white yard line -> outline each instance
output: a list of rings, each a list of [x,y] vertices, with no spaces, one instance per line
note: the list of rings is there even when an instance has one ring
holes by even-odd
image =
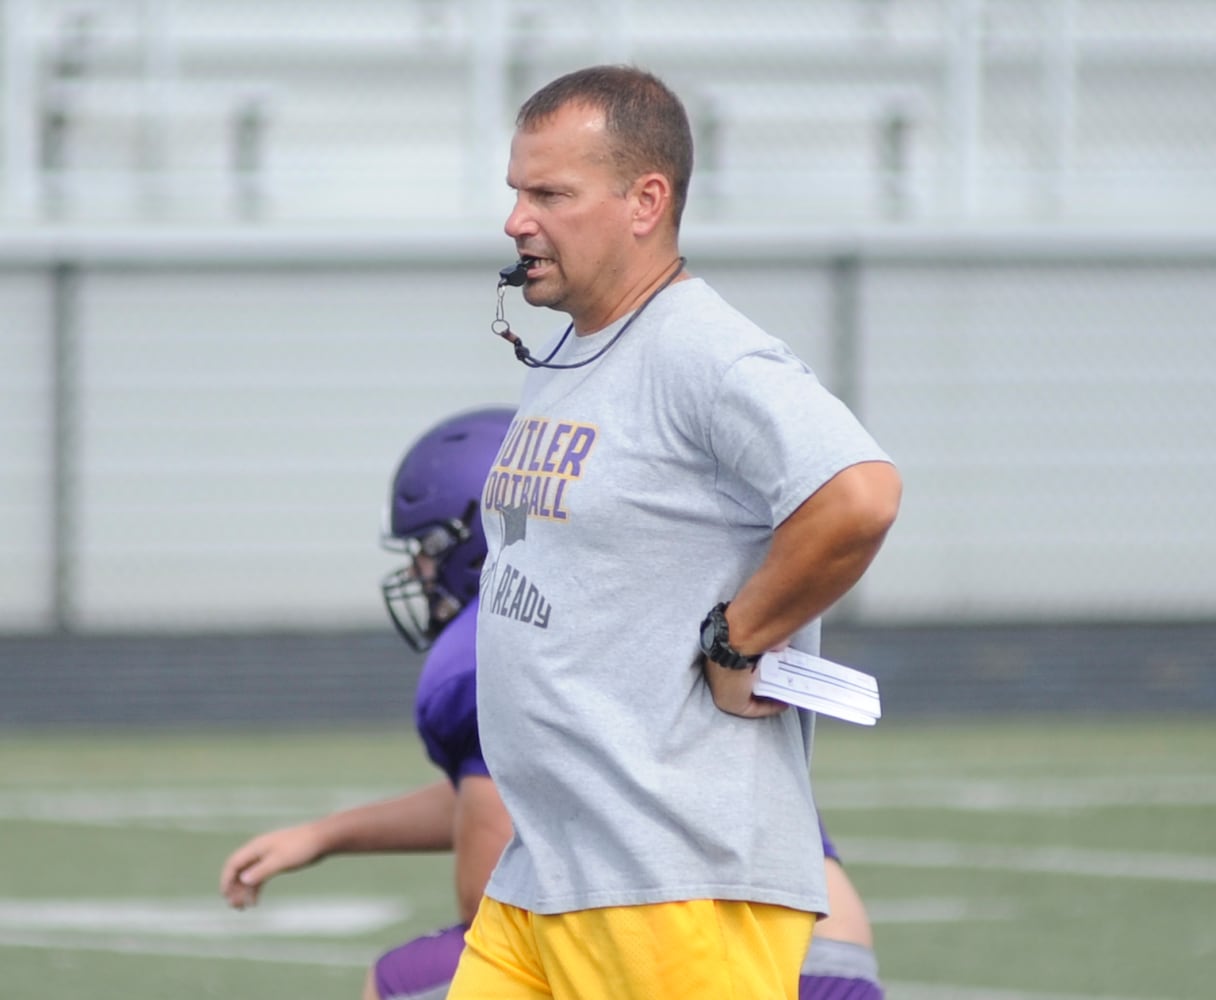
[[[412,911],[405,900],[355,897],[316,897],[273,900],[242,912],[231,910],[218,895],[211,899],[70,899],[64,900],[0,898],[0,933],[17,932],[126,933],[151,937],[180,935],[195,938],[240,938],[286,936],[351,936],[377,931],[407,918]]]
[[[269,901],[243,912],[232,911],[219,898],[193,899],[0,899],[0,936],[49,933],[70,935],[117,934],[159,938],[181,936],[196,939],[244,939],[273,937],[350,936],[374,932],[406,919],[413,911],[405,901],[354,897],[316,897]],[[959,897],[923,897],[894,899],[871,898],[866,905],[874,924],[950,923],[1013,919],[1017,908],[1008,900],[978,900]]]
[[[1076,994],[1046,993],[1018,990],[1009,990],[973,987],[971,988],[929,983],[895,981],[884,982],[887,1000],[1162,1000],[1158,997],[1143,997],[1115,996],[1107,994]]]
[[[1011,900],[954,898],[948,897],[887,899],[867,897],[865,904],[871,923],[876,925],[942,923],[972,923],[978,921],[996,921],[1014,919],[1018,914],[1017,908]]]
[[[912,868],[985,869],[1045,874],[1210,883],[1216,882],[1216,856],[1054,847],[1033,847],[969,844],[952,841],[921,841],[892,838],[849,837],[847,845],[847,861],[856,863]]]
[[[185,939],[154,938],[124,934],[86,934],[65,936],[61,933],[26,931],[3,929],[0,933],[0,947],[44,949],[57,952],[76,951],[91,951],[122,954],[251,961],[345,967],[368,967],[377,955],[374,947],[338,946],[288,942],[200,941]]]
[[[403,790],[319,788],[298,791],[275,788],[242,787],[230,789],[168,788],[126,788],[90,789],[37,789],[0,791],[0,819],[10,819],[103,825],[185,825],[193,821],[208,822],[220,817],[245,827],[296,817],[306,817],[397,794]]]
[[[1163,774],[1126,776],[1107,775],[1061,778],[966,778],[936,777],[899,780],[845,780],[833,778],[813,778],[817,799],[826,812],[837,809],[910,809],[927,808],[985,812],[1057,812],[1089,808],[1216,805],[1216,774]]]
[[[1071,778],[934,778],[890,780],[816,778],[816,797],[825,810],[944,809],[987,812],[1068,811],[1086,808],[1155,806],[1216,806],[1216,774],[1162,774],[1129,776],[1101,775]],[[231,789],[180,788],[90,789],[0,789],[0,819],[33,820],[94,825],[131,825],[193,829],[240,830],[333,810],[399,793],[401,789],[336,787],[289,791],[279,788],[238,787]]]

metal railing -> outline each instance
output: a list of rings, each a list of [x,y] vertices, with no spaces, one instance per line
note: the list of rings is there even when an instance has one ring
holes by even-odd
[[[706,220],[818,222],[1216,218],[1216,170],[1203,96],[1216,86],[1216,16],[1185,0],[1146,0],[1140,5],[1099,0],[989,0],[720,4],[695,0],[649,0],[641,17],[633,0],[547,5],[512,0],[356,5],[284,3],[291,16],[254,17],[266,4],[214,12],[196,0],[133,0],[103,4],[1,0],[4,182],[0,219],[178,223],[230,221],[483,221],[493,215],[514,108],[532,87],[562,70],[593,61],[636,61],[668,76],[687,99],[705,144],[697,206]],[[365,145],[364,154],[337,158],[333,146]]]

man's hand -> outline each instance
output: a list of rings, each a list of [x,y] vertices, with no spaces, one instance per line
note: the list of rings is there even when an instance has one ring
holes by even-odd
[[[776,715],[788,708],[788,704],[772,699],[754,696],[752,692],[757,668],[736,670],[721,666],[702,657],[702,669],[716,707],[729,714],[747,718],[762,718]]]
[[[256,904],[262,886],[269,878],[282,872],[295,870],[316,862],[322,856],[322,846],[312,824],[303,825],[274,831],[255,837],[232,853],[223,865],[220,878],[220,891],[233,908],[242,909]]]

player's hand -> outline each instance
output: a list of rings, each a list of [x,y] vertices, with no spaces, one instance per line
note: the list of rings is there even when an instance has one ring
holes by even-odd
[[[263,884],[274,875],[298,869],[314,863],[322,857],[323,845],[312,824],[304,824],[299,826],[268,832],[252,839],[231,854],[222,867],[220,878],[220,891],[233,908],[242,909],[256,904]]]
[[[722,712],[748,718],[762,718],[776,715],[790,707],[786,703],[773,699],[754,696],[752,691],[756,675],[756,668],[736,670],[721,666],[702,657],[702,670],[715,704]]]

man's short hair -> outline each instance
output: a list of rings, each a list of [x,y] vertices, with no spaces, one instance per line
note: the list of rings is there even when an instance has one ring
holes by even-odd
[[[530,132],[569,104],[579,104],[602,111],[610,144],[609,155],[626,186],[648,171],[665,174],[672,184],[673,222],[678,230],[687,197],[693,164],[693,141],[688,117],[682,102],[658,77],[634,66],[604,65],[577,70],[556,79],[533,94],[520,108],[515,127]]]

